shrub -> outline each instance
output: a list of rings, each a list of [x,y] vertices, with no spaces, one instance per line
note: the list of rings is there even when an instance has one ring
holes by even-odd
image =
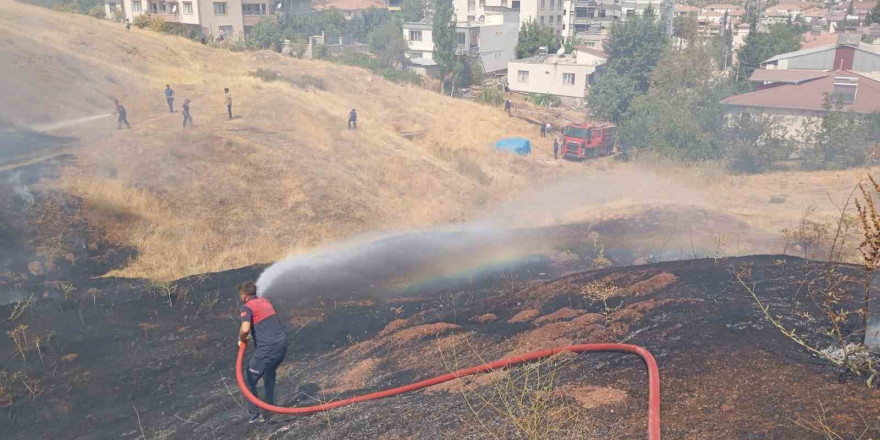
[[[484,87],[480,92],[477,98],[479,102],[486,104],[498,106],[502,105],[504,103],[505,99],[504,95],[500,87]]]
[[[95,5],[88,11],[88,15],[95,18],[104,19],[106,18],[106,14],[105,9],[103,5]]]
[[[133,19],[131,24],[141,29],[151,26],[151,20],[149,16],[145,14],[141,14],[143,15],[139,15]]]

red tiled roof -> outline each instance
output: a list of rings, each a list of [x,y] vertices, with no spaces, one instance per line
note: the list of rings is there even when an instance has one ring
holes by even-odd
[[[675,7],[675,11],[686,12],[696,12],[700,9],[694,6],[683,4],[676,4]]]
[[[826,9],[818,8],[812,8],[803,12],[803,16],[808,17],[815,17],[819,18],[827,16],[828,12]]]
[[[767,11],[776,10],[800,10],[804,9],[804,6],[796,4],[792,4],[790,3],[788,4],[780,4],[770,7],[766,9]]]
[[[343,10],[364,10],[372,8],[384,8],[384,3],[377,0],[329,0],[322,4],[320,3],[314,5],[313,8],[317,10],[328,9],[333,8]]]
[[[871,79],[854,73],[850,71],[839,70],[828,72],[824,78],[817,79],[798,84],[787,84],[729,97],[723,100],[723,104],[738,106],[815,111],[823,111],[824,94],[832,92],[835,77],[840,76],[854,77],[858,78],[858,89],[854,104],[844,106],[844,110],[850,110],[860,113],[870,113],[880,111],[880,82]]]
[[[856,10],[869,10],[873,8],[873,7],[877,5],[877,1],[854,1],[853,4],[853,9]]]
[[[705,6],[704,5],[703,9],[737,9],[740,7],[739,6],[731,4],[709,4]]]
[[[749,81],[758,82],[776,82],[796,84],[828,76],[828,72],[821,70],[807,70],[785,69],[756,69],[749,78]]]

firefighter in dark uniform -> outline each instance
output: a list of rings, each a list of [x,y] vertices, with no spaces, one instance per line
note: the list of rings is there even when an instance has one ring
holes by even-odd
[[[241,323],[239,334],[239,345],[246,344],[250,336],[254,344],[254,353],[246,368],[246,381],[251,392],[258,397],[257,386],[258,381],[262,378],[265,390],[265,397],[264,402],[271,404],[275,403],[274,389],[276,380],[276,370],[285,359],[287,348],[286,339],[281,322],[272,305],[267,299],[256,297],[256,284],[252,281],[247,281],[238,286],[240,298],[243,303],[240,313]],[[253,423],[264,419],[256,406],[248,402],[249,423]]]

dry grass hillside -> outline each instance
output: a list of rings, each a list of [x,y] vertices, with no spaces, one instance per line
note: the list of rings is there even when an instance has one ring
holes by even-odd
[[[458,221],[487,206],[508,198],[522,186],[561,173],[584,169],[578,165],[551,161],[546,142],[533,145],[537,153],[525,159],[492,152],[491,143],[504,136],[534,136],[538,128],[505,115],[498,109],[452,99],[419,88],[392,84],[367,71],[326,62],[295,60],[271,52],[233,53],[145,30],[125,31],[120,25],[80,16],[62,14],[3,0],[0,4],[0,72],[3,78],[1,92],[12,105],[1,108],[0,118],[19,126],[32,126],[109,113],[115,96],[127,107],[132,130],[118,130],[112,116],[52,132],[78,139],[69,149],[77,159],[55,184],[86,201],[85,213],[94,232],[118,245],[136,248],[138,255],[118,275],[167,279],[277,259],[287,252],[374,229],[410,228]],[[162,91],[167,82],[176,90],[178,109],[184,98],[191,98],[195,129],[181,130],[181,113],[169,114]],[[228,122],[223,103],[223,87],[230,87],[237,118]],[[359,111],[359,130],[346,130],[347,112],[354,107]],[[260,68],[279,73],[282,79],[268,82],[250,74]],[[401,132],[423,131],[416,139],[406,139]]]

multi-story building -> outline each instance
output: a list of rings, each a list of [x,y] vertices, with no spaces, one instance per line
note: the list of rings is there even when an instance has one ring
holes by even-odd
[[[458,53],[480,58],[484,71],[490,73],[506,69],[508,62],[515,59],[515,48],[518,40],[519,28],[519,12],[510,8],[494,7],[486,7],[482,8],[483,14],[475,21],[463,20],[457,15],[456,27],[458,42]],[[432,33],[433,23],[430,17],[419,22],[403,24],[404,39],[409,43],[406,55],[412,65],[420,66],[415,70],[425,73],[437,65],[433,60],[434,43]]]
[[[304,13],[310,11],[310,1],[305,0],[165,0],[120,0],[122,13],[126,19],[133,20],[137,17],[143,15],[161,19],[167,22],[180,23],[200,28],[205,35],[216,37],[233,37],[245,34],[265,16],[287,10],[291,13]]]
[[[566,40],[571,40],[578,44],[594,43],[590,47],[601,50],[601,43],[607,36],[608,30],[613,22],[619,20],[625,20],[629,17],[640,16],[650,6],[658,16],[666,0],[565,0],[563,15],[565,21],[562,34]]]
[[[519,26],[531,21],[551,28],[558,34],[562,34],[564,22],[564,0],[452,0],[457,19],[461,22],[480,22],[480,17],[485,16],[487,8],[509,8],[519,12]]]

